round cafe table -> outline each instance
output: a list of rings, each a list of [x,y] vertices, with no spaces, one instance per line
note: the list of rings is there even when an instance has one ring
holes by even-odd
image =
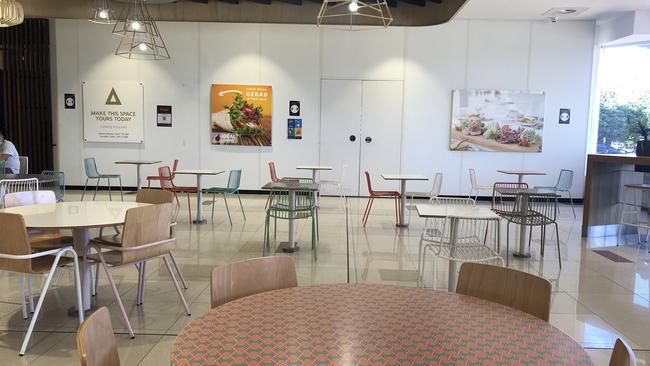
[[[420,288],[359,284],[355,285],[338,284],[309,287],[298,287],[267,292],[243,298],[210,310],[201,317],[188,323],[175,340],[171,354],[172,365],[266,364],[391,365],[425,364],[558,365],[592,365],[591,359],[575,341],[548,323],[518,310],[495,303],[468,296]]]
[[[26,227],[30,229],[48,229],[52,230],[65,229],[71,229],[73,233],[75,251],[82,256],[89,244],[89,235],[90,228],[95,228],[120,225],[124,224],[126,212],[130,208],[149,205],[143,203],[114,201],[89,201],[85,202],[62,202],[54,204],[47,204],[20,206],[0,210],[0,212],[8,212],[22,214]],[[90,289],[91,277],[90,266],[82,261],[81,268],[82,294],[84,310],[90,310],[91,287]]]

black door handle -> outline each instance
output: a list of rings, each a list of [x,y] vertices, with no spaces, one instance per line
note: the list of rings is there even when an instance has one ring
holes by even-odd
[[[365,138],[365,142],[368,143],[372,142],[372,138],[368,136],[368,137]]]
[[[352,142],[356,141],[356,136],[354,135],[350,135],[349,138],[350,141]]]

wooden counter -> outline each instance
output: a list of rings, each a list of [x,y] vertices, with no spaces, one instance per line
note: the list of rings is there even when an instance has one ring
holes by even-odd
[[[644,184],[644,173],[635,171],[635,166],[650,166],[650,157],[639,157],[632,155],[603,155],[589,154],[587,158],[585,189],[583,197],[584,207],[582,227],[582,236],[587,237],[590,228],[599,227],[606,227],[612,225],[618,225],[620,210],[619,203],[625,200],[623,184]]]

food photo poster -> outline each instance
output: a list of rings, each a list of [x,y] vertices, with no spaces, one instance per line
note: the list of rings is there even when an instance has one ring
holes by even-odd
[[[262,146],[272,146],[272,86],[266,85],[219,84],[211,84],[211,144],[217,145]]]

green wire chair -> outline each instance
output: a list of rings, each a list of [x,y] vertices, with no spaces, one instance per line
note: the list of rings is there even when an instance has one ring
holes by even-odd
[[[288,220],[292,218],[296,220],[312,218],[312,251],[313,259],[317,261],[318,222],[318,218],[317,207],[315,201],[315,191],[305,190],[295,190],[295,204],[293,208],[290,207],[289,197],[291,193],[288,189],[272,188],[265,221],[264,242],[263,255],[266,256],[270,254],[270,220],[272,217],[275,221],[275,225],[274,238],[277,231],[277,219]],[[312,178],[287,178],[289,179],[308,184],[313,183]]]

